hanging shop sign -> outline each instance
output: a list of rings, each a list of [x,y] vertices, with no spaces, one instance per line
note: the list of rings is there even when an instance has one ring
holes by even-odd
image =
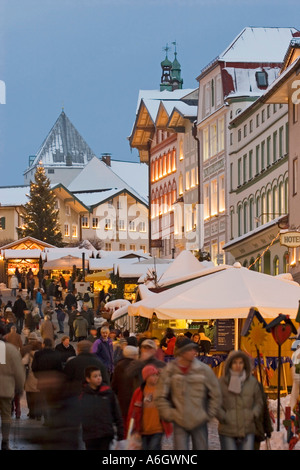
[[[290,248],[295,248],[299,246],[300,246],[300,232],[294,231],[292,231],[290,232],[281,233],[280,236],[280,244],[286,246]]]

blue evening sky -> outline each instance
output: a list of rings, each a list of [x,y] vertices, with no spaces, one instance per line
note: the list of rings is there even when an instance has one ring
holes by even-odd
[[[202,68],[222,52],[245,26],[294,27],[299,29],[299,0],[80,0],[0,0],[0,80],[6,83],[6,104],[0,104],[0,186],[24,184],[23,173],[28,165],[28,156],[36,153],[61,112],[62,106],[70,119],[98,157],[105,152],[111,153],[113,158],[123,160],[138,160],[137,150],[131,151],[127,138],[130,134],[134,121],[139,89],[159,89],[161,73],[160,63],[164,58],[163,49],[167,43],[177,42],[178,59],[181,64],[184,88],[197,88],[197,78]],[[173,49],[168,56],[173,61]]]

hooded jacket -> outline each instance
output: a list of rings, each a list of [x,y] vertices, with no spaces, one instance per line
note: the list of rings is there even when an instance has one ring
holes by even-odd
[[[124,429],[122,417],[117,398],[112,390],[109,386],[102,385],[96,390],[94,390],[87,384],[79,397],[79,402],[80,418],[82,425],[82,435],[84,441],[97,438],[110,437],[113,439],[114,435],[114,424],[116,427],[118,440],[122,440],[124,436]]]
[[[173,422],[187,430],[191,430],[198,426],[204,424],[216,416],[221,402],[221,395],[218,380],[210,367],[196,359],[193,360],[188,370],[184,373],[179,366],[177,358],[168,363],[166,367],[162,369],[156,389],[155,398],[155,403],[159,411],[161,418],[168,422]]]
[[[257,421],[261,419],[263,408],[263,399],[259,383],[255,377],[251,373],[251,365],[249,357],[242,351],[232,351],[229,355],[225,363],[224,370],[224,374],[219,380],[222,396],[222,403],[218,413],[219,427],[219,434],[237,438],[244,438],[247,434],[256,433],[257,425]],[[228,390],[230,379],[230,370],[233,360],[238,357],[242,357],[245,365],[246,378],[242,385],[240,394],[234,393]]]

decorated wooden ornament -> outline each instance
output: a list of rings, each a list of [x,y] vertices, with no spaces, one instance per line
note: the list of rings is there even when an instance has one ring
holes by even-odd
[[[290,336],[292,332],[292,328],[290,324],[278,324],[271,329],[272,334],[274,339],[278,345],[282,345]]]

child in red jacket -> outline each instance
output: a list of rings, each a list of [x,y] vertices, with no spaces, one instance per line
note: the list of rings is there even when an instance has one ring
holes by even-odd
[[[165,433],[168,438],[172,433],[173,429],[171,423],[167,423],[161,420],[157,409],[154,403],[154,395],[159,376],[159,370],[152,365],[148,365],[143,368],[142,372],[143,382],[141,386],[135,390],[130,404],[127,421],[128,426],[131,419],[134,418],[133,432],[138,432],[142,437],[142,446],[143,450],[161,450],[162,437]]]

